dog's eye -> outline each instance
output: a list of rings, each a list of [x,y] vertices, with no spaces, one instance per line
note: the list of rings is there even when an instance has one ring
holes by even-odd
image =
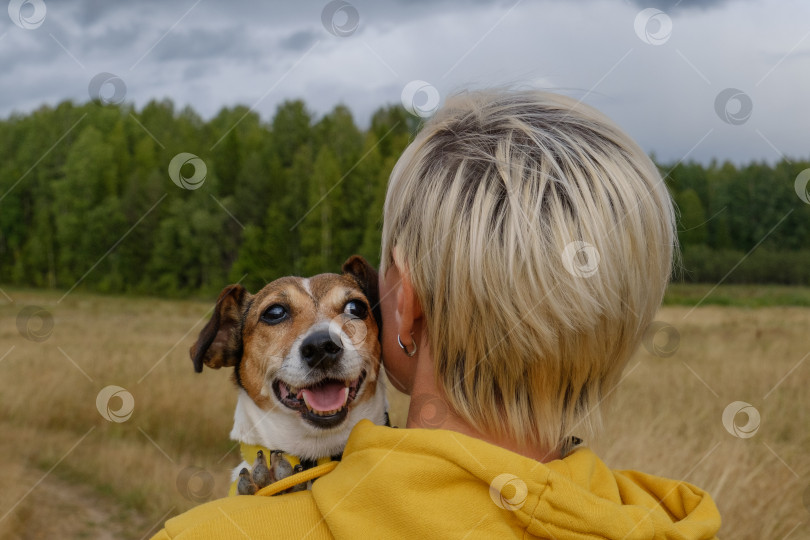
[[[272,325],[277,324],[289,317],[289,314],[287,310],[284,306],[278,304],[274,304],[266,309],[263,313],[261,317],[262,321]]]
[[[362,319],[366,317],[368,311],[366,305],[362,302],[358,300],[352,300],[347,303],[344,307],[344,313]]]

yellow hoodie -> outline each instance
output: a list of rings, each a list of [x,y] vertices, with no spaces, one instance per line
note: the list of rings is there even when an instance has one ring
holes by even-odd
[[[340,538],[553,538],[561,540],[627,539],[673,539],[693,540],[714,538],[720,524],[720,516],[709,494],[689,484],[631,471],[612,471],[590,450],[581,446],[565,458],[544,464],[485,442],[446,430],[396,429],[376,425],[364,420],[353,429],[340,464],[314,482],[312,490],[271,497],[257,496],[235,496],[206,503],[169,520],[154,539],[282,538],[286,540]]]

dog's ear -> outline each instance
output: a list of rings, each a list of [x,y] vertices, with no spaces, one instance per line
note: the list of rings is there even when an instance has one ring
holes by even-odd
[[[374,317],[380,333],[382,329],[382,320],[380,306],[378,284],[378,273],[361,255],[353,255],[346,260],[342,267],[343,273],[352,276],[360,287],[367,299],[372,309],[372,313]]]
[[[236,365],[242,353],[242,314],[250,295],[243,286],[236,284],[225,287],[218,297],[211,319],[201,331],[196,342],[190,349],[190,355],[196,372],[202,372],[203,364],[214,369]]]

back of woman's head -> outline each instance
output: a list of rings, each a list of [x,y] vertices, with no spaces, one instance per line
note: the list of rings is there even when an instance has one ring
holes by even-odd
[[[539,92],[498,90],[461,93],[448,99],[444,107],[426,125],[400,159],[391,176],[385,206],[381,272],[393,263],[393,247],[397,248],[397,262],[408,273],[425,314],[425,325],[435,363],[437,382],[454,411],[480,431],[554,449],[568,435],[591,435],[599,423],[598,405],[615,384],[659,306],[669,277],[676,240],[672,202],[654,164],[628,136],[600,113],[563,96]]]

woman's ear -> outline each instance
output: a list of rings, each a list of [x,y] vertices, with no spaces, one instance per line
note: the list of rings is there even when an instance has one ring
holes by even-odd
[[[410,335],[413,332],[414,322],[420,319],[423,315],[421,304],[415,291],[412,283],[408,267],[397,262],[397,257],[394,257],[395,264],[399,275],[399,283],[396,294],[396,319],[397,331],[404,344],[408,345],[411,340]]]

